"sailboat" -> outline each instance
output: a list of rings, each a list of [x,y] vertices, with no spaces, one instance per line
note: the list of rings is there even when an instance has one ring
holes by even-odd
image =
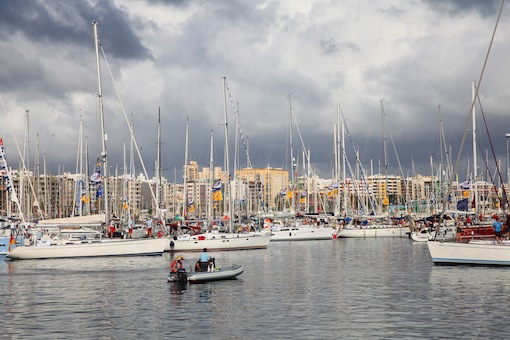
[[[388,212],[383,214],[381,210],[379,214],[358,216],[351,219],[351,223],[344,226],[338,230],[337,235],[338,238],[369,238],[392,237],[406,237],[410,231],[408,227],[404,224],[402,218],[394,219],[389,216]],[[384,186],[386,191],[381,201],[381,205],[388,206],[389,202],[388,193],[388,163],[387,154],[385,116],[383,101],[381,98],[380,102],[383,128],[383,137],[382,135],[383,142],[385,177],[386,185]],[[364,185],[367,185],[366,191],[370,192],[367,184]],[[364,171],[362,170],[363,177],[365,178]],[[375,203],[371,204],[375,207]]]
[[[271,241],[295,241],[318,240],[332,240],[335,230],[333,227],[320,225],[316,226],[301,224],[296,217],[296,208],[298,200],[296,200],[297,193],[295,177],[296,171],[295,167],[296,167],[293,148],[293,117],[291,97],[289,93],[288,97],[289,123],[289,142],[291,174],[291,199],[290,218],[280,219],[273,220],[270,226],[271,232]]]
[[[466,265],[482,265],[505,266],[510,266],[510,245],[508,242],[486,241],[472,241],[465,243],[444,242],[432,241],[427,242],[429,252],[434,264]],[[475,119],[474,115],[476,99],[477,99],[481,81],[484,73],[486,63],[484,63],[476,90],[477,91],[473,91],[473,96],[469,113],[469,118],[473,120],[473,137],[475,132]],[[489,48],[487,54],[486,59],[488,58],[491,47],[504,4],[504,0],[501,5]],[[461,144],[454,170],[456,169],[461,153],[463,142]],[[469,123],[469,120],[464,133],[463,143],[465,138]],[[448,194],[451,188],[451,181],[448,192]],[[507,224],[508,222],[508,214],[507,216]]]
[[[167,240],[163,238],[149,239],[128,239],[124,240],[110,239],[104,239],[100,236],[100,238],[71,240],[66,238],[60,239],[56,242],[44,242],[44,240],[38,240],[35,244],[27,246],[19,246],[11,250],[6,256],[11,259],[23,260],[32,259],[69,258],[86,257],[121,256],[146,255],[161,255],[164,251]],[[102,158],[104,169],[104,210],[105,212],[104,221],[108,221],[108,180],[106,142],[104,124],[104,120],[100,71],[99,52],[99,42],[97,26],[97,21],[92,22],[95,38],[96,56],[98,79],[98,92],[101,122]]]
[[[224,217],[224,221],[228,226],[228,231],[224,232],[214,229],[194,235],[186,234],[175,236],[171,236],[169,241],[166,246],[165,251],[201,251],[205,248],[211,251],[226,250],[266,249],[272,237],[268,231],[264,231],[260,233],[251,232],[247,233],[236,233],[232,232],[232,192],[230,184],[230,175],[228,153],[228,135],[226,89],[226,78],[222,76],[224,103],[225,137],[225,162],[227,169],[227,178],[229,182],[225,183],[228,187],[226,191],[227,206],[229,213]],[[185,189],[186,185],[187,147],[186,147],[184,183]],[[184,210],[188,200],[186,194],[187,190],[184,190]],[[186,145],[188,138],[188,129],[186,129]]]
[[[0,175],[4,177],[4,179],[9,197],[8,203],[13,202],[15,203],[17,211],[21,224],[16,223],[7,216],[0,216],[0,255],[5,255],[17,246],[25,243],[26,239],[25,234],[27,225],[16,191],[13,185],[10,169],[7,163],[2,137],[0,140]],[[6,210],[10,213],[10,207]]]

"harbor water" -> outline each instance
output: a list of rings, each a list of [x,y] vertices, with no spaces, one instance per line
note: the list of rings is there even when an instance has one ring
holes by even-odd
[[[466,266],[446,267],[433,265],[425,243],[414,243],[406,238],[375,239],[338,239],[334,240],[272,243],[264,250],[210,252],[218,265],[242,264],[245,271],[235,280],[192,285],[183,288],[167,281],[168,269],[174,255],[166,252],[163,256],[110,258],[14,261],[0,260],[0,310],[2,339],[395,339],[506,339],[510,309],[507,299],[510,292],[510,270],[505,268],[471,267]],[[185,266],[192,266],[198,257],[198,253],[185,253]]]

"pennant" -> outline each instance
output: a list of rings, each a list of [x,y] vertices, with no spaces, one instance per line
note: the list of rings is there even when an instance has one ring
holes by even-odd
[[[11,229],[11,231],[10,240],[8,248],[8,252],[10,252],[12,247],[13,246],[15,242],[15,238],[13,233]]]
[[[103,190],[101,185],[99,185],[96,192],[96,198],[100,198],[98,197],[103,196]]]
[[[213,193],[213,201],[220,201],[224,198],[222,198],[222,194],[221,190],[219,190]]]
[[[221,189],[222,182],[221,184],[221,179],[218,179],[214,184],[212,187],[212,191],[215,192]]]
[[[457,210],[462,211],[468,211],[468,198],[464,198],[464,199],[458,201],[457,204]]]
[[[101,182],[101,171],[100,173],[101,164],[97,162],[95,172],[91,175],[90,180],[93,183],[97,183]]]
[[[90,180],[93,183],[97,183],[101,182],[101,176],[99,171],[97,171],[91,175]]]
[[[465,181],[461,183],[460,182],[460,187],[463,189],[468,190],[466,189],[470,189],[470,187],[471,183],[469,179]]]

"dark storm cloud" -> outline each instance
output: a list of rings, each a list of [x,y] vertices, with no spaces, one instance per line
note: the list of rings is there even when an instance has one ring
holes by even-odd
[[[140,0],[138,1],[145,2],[150,5],[162,5],[166,6],[183,7],[189,6],[189,5],[194,2],[190,0]],[[204,0],[199,0],[202,1]]]
[[[35,43],[64,44],[83,45],[84,37],[90,36],[90,24],[91,20],[97,20],[104,29],[104,34],[101,34],[102,45],[107,45],[109,53],[115,57],[127,59],[144,59],[152,57],[150,51],[146,48],[132,29],[131,24],[127,21],[128,17],[126,9],[116,7],[112,1],[101,1],[94,5],[88,1],[71,0],[67,1],[39,1],[22,0],[18,1],[0,1],[0,37],[10,40],[10,35],[22,34],[26,39]]]
[[[498,13],[501,4],[501,0],[424,0],[424,2],[429,4],[433,8],[440,11],[446,11],[452,15],[463,15],[467,12],[471,12],[471,11],[480,13],[483,16],[492,16]]]
[[[430,156],[437,163],[439,152],[439,121],[437,105],[441,106],[447,142],[455,153],[466,122],[470,95],[469,80],[477,78],[500,1],[379,1],[366,4],[355,0],[336,2],[321,1],[309,2],[287,0],[269,1],[146,0],[72,1],[0,1],[0,94],[11,101],[7,107],[28,108],[35,112],[61,105],[60,113],[67,116],[66,129],[60,129],[55,136],[70,145],[79,120],[70,113],[83,109],[88,124],[92,126],[96,109],[87,109],[87,102],[92,107],[97,87],[91,19],[99,21],[99,34],[127,111],[134,112],[135,135],[143,151],[144,162],[150,170],[155,158],[157,107],[161,107],[163,161],[164,172],[171,181],[180,180],[183,161],[186,121],[189,116],[189,160],[196,160],[201,167],[209,164],[209,130],[214,129],[214,163],[222,167],[223,151],[223,99],[221,77],[226,75],[229,88],[228,114],[232,145],[234,140],[233,107],[239,105],[241,129],[249,141],[251,162],[254,167],[288,166],[288,93],[292,95],[293,110],[303,136],[304,149],[310,149],[313,168],[323,177],[330,177],[333,166],[333,125],[336,121],[336,103],[341,102],[351,137],[346,139],[349,161],[354,165],[353,148],[359,150],[363,165],[368,168],[373,160],[375,171],[382,162],[381,110],[379,100],[383,97],[387,123],[405,173],[412,159],[419,173],[430,175]],[[130,139],[108,76],[103,68],[105,109],[111,164],[122,164],[122,141]],[[482,94],[490,93],[486,107],[506,105],[504,80],[499,83],[491,81],[489,68]],[[393,146],[388,141],[389,173],[399,173]],[[501,116],[497,130],[499,154],[504,154],[504,120]],[[302,145],[294,129],[294,154],[302,161]],[[67,164],[74,164],[75,147],[52,157],[67,157]],[[489,62],[504,79],[506,60]],[[506,56],[505,42],[497,40],[493,55]],[[38,130],[46,124],[38,122]],[[97,130],[88,133],[97,137]]]

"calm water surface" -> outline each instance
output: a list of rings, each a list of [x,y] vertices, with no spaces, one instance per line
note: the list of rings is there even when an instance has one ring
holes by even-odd
[[[168,268],[173,255],[165,254],[160,257],[143,257],[18,261],[0,260],[0,310],[2,339],[165,339],[175,338],[198,339],[397,339],[413,338],[434,339],[502,339],[508,337],[510,269],[475,267],[434,267],[425,244],[397,238],[393,239],[343,239],[327,241],[290,242],[271,243],[266,250],[210,252],[218,265],[242,264],[246,271],[236,280],[194,285],[182,290],[167,281]],[[188,266],[194,263],[199,254],[187,253]]]

